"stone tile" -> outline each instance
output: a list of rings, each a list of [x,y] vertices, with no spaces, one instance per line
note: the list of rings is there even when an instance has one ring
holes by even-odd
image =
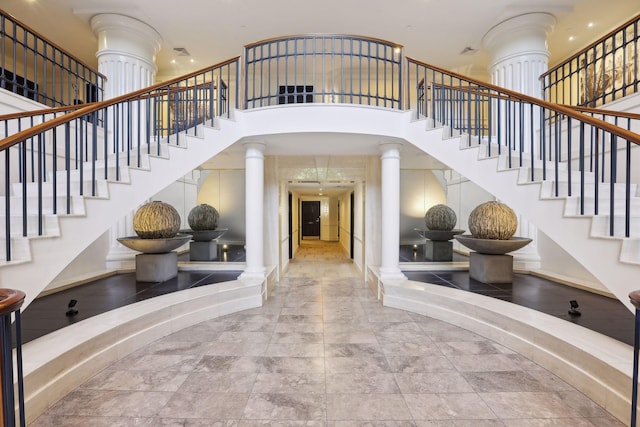
[[[608,416],[608,413],[601,407],[581,393],[577,391],[560,391],[556,393],[565,404],[577,411],[580,416],[588,418],[602,418]]]
[[[281,344],[286,343],[323,343],[325,338],[324,334],[322,332],[318,333],[300,332],[275,332],[271,338],[271,343]]]
[[[118,390],[141,391],[162,391],[173,392],[177,391],[190,374],[176,371],[126,371],[104,370],[89,380],[82,384],[80,388],[98,390]]]
[[[574,388],[570,385],[565,382],[557,376],[546,370],[542,369],[538,370],[526,371],[528,375],[534,378],[543,386],[545,391],[561,391],[574,390]]]
[[[187,355],[152,355],[131,355],[124,358],[110,366],[110,370],[146,371],[153,370],[189,372],[193,370],[199,363],[203,356]]]
[[[245,331],[237,332],[226,331],[221,333],[216,343],[242,343],[246,342],[253,343],[266,343],[270,341],[271,337],[271,332],[247,332]]]
[[[492,420],[424,420],[416,421],[416,427],[504,427],[504,423],[500,420],[494,419]]]
[[[262,357],[258,356],[248,357],[250,356],[221,356],[209,355],[203,357],[193,370],[196,372],[242,372],[249,373],[258,372],[263,365],[261,361]]]
[[[281,421],[275,420],[241,420],[238,425],[238,427],[261,427],[265,426],[270,427],[325,427],[326,423],[323,421],[305,421],[285,420]]]
[[[579,411],[572,408],[555,392],[500,392],[498,393],[481,393],[480,396],[498,417],[502,419],[519,418],[527,419],[532,418],[555,418],[580,417]]]
[[[438,342],[437,345],[444,355],[451,356],[468,355],[491,354],[502,354],[503,352],[490,341],[464,341],[460,342]]]
[[[250,394],[240,393],[183,393],[179,392],[174,394],[169,401],[158,413],[158,417],[163,418],[174,418],[201,419],[199,418],[218,420],[237,420],[241,419],[242,413]]]
[[[520,370],[519,365],[507,356],[509,355],[495,354],[489,354],[485,355],[475,355],[453,356],[448,357],[449,361],[453,364],[455,368],[461,372],[478,372],[501,371],[515,371]]]
[[[276,322],[263,323],[255,322],[224,322],[224,329],[220,332],[260,332],[271,333],[275,328],[277,324]]]
[[[401,356],[395,357],[387,356],[387,361],[392,372],[401,373],[434,372],[446,372],[457,371],[451,363],[445,356]]]
[[[257,375],[253,389],[253,394],[291,393],[316,394],[325,394],[325,377],[324,372],[316,372],[314,373],[261,373]]]
[[[509,427],[564,427],[568,426],[575,427],[593,427],[598,424],[593,424],[589,419],[583,418],[566,418],[544,419],[538,418],[540,419],[525,419],[503,420],[504,426]],[[617,424],[610,424],[608,423],[601,426],[613,427]]]
[[[497,418],[493,412],[477,394],[473,393],[451,393],[447,394],[404,394],[405,400],[414,420],[450,420],[454,419],[477,420],[488,420]]]
[[[329,343],[361,343],[378,344],[378,340],[373,332],[369,331],[343,332],[324,332],[324,342]]]
[[[415,422],[407,420],[401,421],[331,421],[328,423],[328,427],[416,427]]]
[[[321,323],[277,323],[274,332],[279,333],[291,333],[295,332],[300,333],[322,333],[326,327]]]
[[[162,409],[174,394],[169,392],[92,390],[76,389],[63,398],[48,411],[46,415],[65,415],[122,417],[127,416],[137,418],[153,417]]]
[[[283,344],[269,344],[264,355],[272,357],[324,357],[324,345],[321,343],[285,343]]]
[[[191,374],[181,387],[179,391],[183,393],[251,393],[257,375],[256,373],[236,372],[198,372]]]
[[[287,315],[323,315],[323,307],[321,303],[306,303],[298,307],[283,307],[280,312],[280,316]]]
[[[327,420],[411,420],[411,415],[405,401],[400,394],[327,394]]]
[[[280,315],[278,322],[281,323],[322,323],[323,319],[323,315]]]
[[[361,344],[357,343],[353,344],[348,343],[344,344],[338,343],[329,343],[325,345],[325,357],[376,357],[384,356],[380,347],[376,344]]]
[[[417,323],[410,321],[406,321],[402,322],[397,322],[391,323],[387,322],[373,323],[372,322],[371,327],[376,333],[389,332],[398,332],[396,333],[405,332],[409,332],[418,333],[422,336],[427,337]]]
[[[515,392],[520,391],[524,392],[549,391],[544,384],[528,373],[523,371],[502,371],[498,372],[467,372],[463,373],[464,377],[476,392]]]
[[[437,372],[433,373],[396,373],[395,377],[400,389],[403,394],[447,393],[465,393],[474,391],[470,384],[466,381],[462,375],[456,372]]]
[[[425,331],[426,335],[428,335],[433,341],[442,342],[449,342],[453,341],[457,342],[462,341],[484,341],[487,339],[483,337],[470,331],[452,326],[441,330]]]
[[[245,342],[237,342],[227,343],[217,342],[212,345],[206,355],[225,356],[261,356],[265,354],[268,346],[268,342],[256,343],[244,341]]]
[[[324,359],[324,364],[327,374],[344,373],[358,373],[381,372],[392,372],[392,371],[387,361],[384,357],[374,357],[328,357]]]
[[[239,427],[241,421],[237,420],[223,420],[201,419],[170,418],[156,418],[153,422],[153,426],[164,427]]]
[[[396,382],[394,375],[390,373],[372,372],[359,373],[326,373],[326,393],[331,394],[355,393],[359,394],[372,393],[384,393],[388,394],[401,392]]]
[[[65,416],[43,415],[29,425],[32,427],[85,427],[89,426],[94,427],[149,427],[158,425],[153,418],[117,417],[112,417],[74,416]]]
[[[383,341],[381,344],[382,350],[387,357],[412,356],[442,356],[440,349],[430,341],[426,340],[425,342],[389,342]]]
[[[265,357],[260,360],[261,366],[260,372],[279,373],[287,373],[324,372],[325,368],[324,358],[320,357]]]
[[[324,394],[301,394],[303,393],[289,394],[276,393],[272,394],[252,394],[249,399],[243,412],[242,419],[249,420],[253,419],[262,420],[313,420],[324,421],[326,418],[326,402]]]

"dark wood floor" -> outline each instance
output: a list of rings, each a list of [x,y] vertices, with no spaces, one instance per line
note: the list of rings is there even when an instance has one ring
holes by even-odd
[[[543,312],[601,333],[626,343],[633,345],[634,316],[624,305],[617,300],[584,291],[530,275],[514,274],[513,283],[496,285],[482,283],[470,278],[467,271],[441,271],[415,272],[405,271],[406,276],[410,279],[464,290],[500,299]],[[22,318],[22,339],[26,342],[89,317],[129,304],[156,296],[193,287],[236,279],[242,271],[180,271],[176,278],[160,283],[135,282],[135,273],[119,274],[37,299],[24,311]],[[229,251],[228,261],[244,261],[243,247]],[[571,299],[578,302],[581,316],[573,316],[568,313]],[[76,299],[78,315],[66,316],[68,302]],[[412,249],[406,248],[401,253],[401,261],[408,262],[413,255]],[[456,260],[466,260],[463,256],[456,255]]]

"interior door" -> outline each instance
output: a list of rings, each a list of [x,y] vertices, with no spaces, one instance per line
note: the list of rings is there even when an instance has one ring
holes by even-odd
[[[302,239],[320,239],[320,201],[302,201],[302,213],[301,217],[302,225]]]

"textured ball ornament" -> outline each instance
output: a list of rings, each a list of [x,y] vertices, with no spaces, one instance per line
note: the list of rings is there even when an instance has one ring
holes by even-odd
[[[457,219],[456,215],[453,209],[443,204],[438,204],[428,209],[425,215],[425,221],[426,227],[430,230],[437,230],[448,231],[453,229],[456,223]]]
[[[219,213],[215,208],[207,204],[200,204],[195,207],[189,212],[188,219],[188,224],[192,230],[214,230],[218,227]]]
[[[158,201],[152,201],[140,207],[136,212],[133,219],[133,224],[134,230],[139,237],[143,239],[150,239],[171,238],[177,236],[181,222],[179,212],[172,206],[164,202]]]
[[[517,217],[514,211],[506,205],[500,202],[494,201],[490,201],[477,206],[470,214],[468,222],[469,229],[473,237],[481,239],[504,240],[508,240],[515,234],[518,224]]]

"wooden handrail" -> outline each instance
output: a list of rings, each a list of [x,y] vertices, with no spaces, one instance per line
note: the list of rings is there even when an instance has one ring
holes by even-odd
[[[19,309],[22,305],[26,296],[24,292],[17,290],[4,288],[0,288],[0,315],[3,315],[11,313]]]
[[[568,58],[564,60],[559,64],[548,70],[540,76],[541,79],[545,77],[563,66],[568,62],[578,57],[583,54],[590,49],[603,42],[634,22],[640,20],[640,15],[637,15],[608,33],[579,51]]]
[[[497,92],[505,94],[512,98],[539,106],[548,110],[556,112],[599,128],[635,144],[640,145],[640,134],[632,132],[591,116],[585,115],[580,112],[576,111],[571,107],[560,104],[555,104],[530,96],[523,94],[488,83],[434,66],[422,62],[411,58],[407,57],[408,61],[417,65],[434,70],[438,72]]]
[[[303,34],[284,36],[280,36],[266,39],[248,44],[244,46],[245,49],[249,49],[260,45],[270,43],[277,40],[282,41],[286,39],[306,38],[321,37],[331,38],[333,37],[346,38],[359,39],[357,40],[370,41],[388,45],[393,47],[402,49],[404,47],[397,43],[377,38],[345,34],[334,34],[313,33],[309,34]]]
[[[8,148],[41,133],[54,128],[62,124],[87,115],[104,108],[126,101],[135,99],[145,94],[174,84],[211,70],[230,64],[241,58],[238,56],[222,62],[167,81],[156,84],[136,91],[103,101],[87,104],[74,111],[39,124],[9,136],[0,141],[0,151]]]
[[[74,55],[68,52],[68,51],[46,37],[42,36],[39,32],[35,30],[31,27],[16,18],[12,15],[1,9],[0,10],[0,14],[8,18],[16,23],[50,45],[54,47],[75,61],[81,64],[85,67],[91,70],[96,74],[103,78],[106,82],[107,79],[106,76],[98,71],[93,67],[88,65],[83,61],[78,58]]]

